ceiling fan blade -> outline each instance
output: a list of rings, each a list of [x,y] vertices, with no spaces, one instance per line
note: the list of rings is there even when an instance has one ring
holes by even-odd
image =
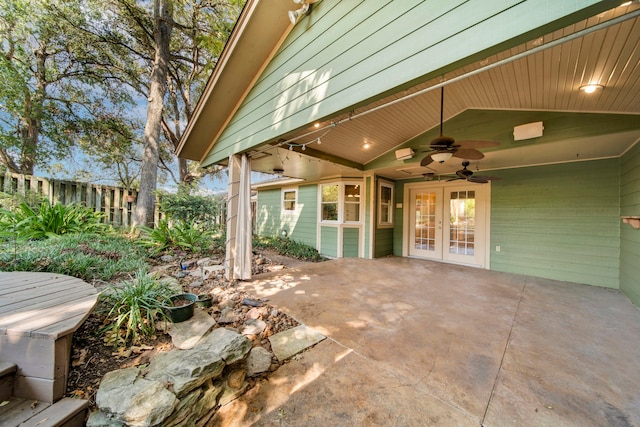
[[[498,141],[478,140],[464,140],[462,141],[457,141],[457,145],[458,145],[462,148],[470,149],[485,148],[496,147],[500,145]]]
[[[460,148],[453,152],[453,156],[460,158],[471,160],[478,160],[484,158],[484,154],[478,150],[465,148]]]
[[[430,154],[423,158],[420,164],[423,168],[424,167],[432,163],[433,161],[433,160]]]

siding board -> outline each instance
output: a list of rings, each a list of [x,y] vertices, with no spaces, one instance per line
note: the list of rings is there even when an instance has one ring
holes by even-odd
[[[620,242],[620,288],[636,305],[640,305],[640,261],[640,229],[634,229],[630,225],[620,222],[621,237]],[[621,215],[640,215],[640,144],[636,144],[633,148],[624,155],[621,161]]]
[[[492,183],[491,240],[491,269],[614,288],[619,288],[620,237],[619,161],[614,159],[545,166],[491,172],[504,179]],[[495,252],[495,245],[501,246],[501,252]]]

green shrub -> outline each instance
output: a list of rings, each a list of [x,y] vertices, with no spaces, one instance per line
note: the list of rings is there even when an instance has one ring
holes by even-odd
[[[95,212],[91,209],[77,204],[64,205],[60,204],[51,205],[48,201],[44,201],[36,209],[23,202],[12,210],[6,209],[0,209],[0,224],[3,236],[8,238],[12,235],[22,239],[41,239],[59,236],[65,234],[98,232],[106,230],[106,225],[100,222],[104,214]]]
[[[146,257],[142,250],[125,236],[113,232],[107,235],[87,234],[67,234],[55,239],[40,240],[36,241],[5,242],[0,244],[0,271],[24,271],[47,272],[70,275],[89,281],[94,279],[109,280],[116,276],[134,271],[146,265]]]
[[[100,294],[100,300],[107,307],[106,322],[110,323],[104,328],[103,332],[111,337],[114,347],[118,345],[120,338],[124,332],[124,344],[128,343],[130,338],[133,344],[139,344],[141,337],[149,337],[154,335],[156,318],[159,314],[162,318],[166,318],[162,308],[169,300],[170,296],[174,293],[166,283],[158,281],[155,277],[147,273],[144,269],[139,269],[131,280],[125,281],[119,285],[110,287]]]
[[[222,226],[216,221],[223,209],[224,201],[218,197],[194,195],[190,194],[188,189],[182,189],[176,194],[161,193],[159,198],[160,210],[165,213],[170,221],[192,224],[197,224],[202,227],[209,229],[217,229]]]
[[[255,236],[253,240],[253,246],[256,248],[272,249],[276,250],[279,254],[304,260],[316,262],[324,260],[324,259],[315,248],[303,243],[291,239],[278,237]]]
[[[202,226],[195,223],[187,223],[183,221],[178,221],[172,224],[167,220],[161,220],[154,228],[144,227],[140,227],[141,233],[139,243],[145,247],[152,249],[153,253],[157,254],[170,249],[176,249],[187,250],[196,253],[200,253],[205,251],[210,248],[213,243],[213,233]]]

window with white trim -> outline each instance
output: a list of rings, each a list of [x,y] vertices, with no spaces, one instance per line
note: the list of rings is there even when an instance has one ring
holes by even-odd
[[[282,191],[282,208],[283,212],[294,212],[296,208],[297,202],[297,189],[287,189]]]
[[[393,226],[393,193],[394,189],[391,183],[380,181],[378,184],[378,226],[383,227],[388,227]]]
[[[320,187],[320,221],[332,223],[359,223],[361,220],[361,199],[362,183],[340,183],[322,184]]]
[[[339,222],[338,212],[339,213],[339,184],[332,184],[330,185],[321,185],[321,221],[326,222]]]

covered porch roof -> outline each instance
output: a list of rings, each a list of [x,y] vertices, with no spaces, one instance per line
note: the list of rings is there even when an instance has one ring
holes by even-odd
[[[485,158],[471,163],[473,169],[488,170],[618,157],[640,140],[640,5],[633,1],[551,31],[540,28],[540,33],[489,56],[474,58],[437,78],[421,82],[410,82],[394,91],[351,107],[270,140],[257,143],[249,150],[253,170],[313,181],[334,176],[362,176],[369,171],[393,179],[420,177],[425,171],[443,175],[459,169],[461,160],[454,157],[442,164],[433,163],[427,168],[419,166],[430,141],[439,134],[440,104],[440,87],[446,86],[444,106],[444,134],[459,140],[478,139],[499,141],[499,147],[483,150]],[[297,5],[290,1],[262,2],[250,0],[202,98],[178,151],[179,156],[200,160],[204,159],[266,65],[293,27],[285,13]],[[513,126],[543,121],[543,137],[514,142]],[[416,154],[409,160],[396,160],[395,149],[411,147]],[[591,95],[579,89],[588,84],[598,84],[602,88]]]

